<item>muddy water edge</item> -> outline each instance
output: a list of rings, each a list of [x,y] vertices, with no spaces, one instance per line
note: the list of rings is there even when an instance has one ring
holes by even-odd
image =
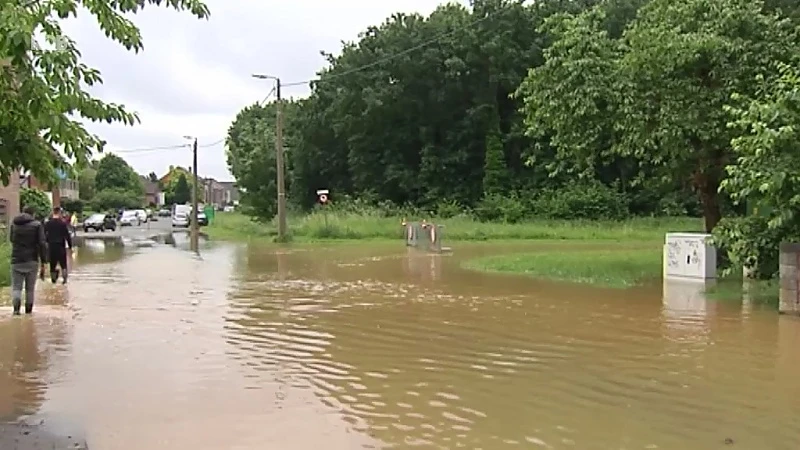
[[[800,322],[768,311],[695,299],[662,301],[661,286],[619,291],[553,284],[520,277],[487,275],[460,269],[461,260],[479,255],[522,249],[519,244],[459,246],[451,256],[411,253],[398,244],[316,246],[277,250],[273,247],[221,245],[207,246],[199,258],[175,243],[137,249],[91,246],[78,249],[75,272],[68,286],[42,286],[36,314],[26,319],[1,318],[0,418],[61,417],[81,426],[92,449],[254,449],[457,448],[700,449],[719,448],[800,449]]]

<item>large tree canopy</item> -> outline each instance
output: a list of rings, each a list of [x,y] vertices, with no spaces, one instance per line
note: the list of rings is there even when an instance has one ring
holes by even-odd
[[[754,214],[749,217],[726,219],[714,233],[718,243],[726,247],[735,264],[751,269],[752,275],[759,278],[771,278],[778,270],[779,243],[800,240],[800,216],[797,211],[800,204],[800,159],[797,152],[800,144],[800,60],[792,64],[777,63],[773,71],[779,78],[771,82],[761,74],[753,79],[754,92],[750,96],[735,92],[727,109],[731,117],[730,128],[739,135],[731,141],[735,158],[726,168],[728,176],[722,183],[722,188],[738,201],[751,203]]]
[[[58,20],[76,16],[79,11],[93,15],[106,35],[129,50],[138,51],[144,47],[139,30],[126,16],[139,11],[146,5],[163,5],[180,10],[186,10],[199,18],[206,18],[209,14],[207,7],[199,0],[70,0],[48,1],[9,0],[0,2],[0,144],[4,150],[0,154],[0,176],[5,181],[14,169],[25,167],[43,178],[53,178],[55,166],[65,166],[67,160],[74,160],[79,165],[85,164],[94,151],[102,151],[104,142],[101,138],[88,132],[80,120],[118,122],[133,125],[139,118],[121,105],[104,102],[90,95],[85,88],[102,82],[99,72],[83,64],[74,41],[62,31]]]
[[[760,87],[778,88],[776,63],[791,64],[798,38],[798,4],[784,0],[543,0],[526,3],[506,0],[474,0],[470,9],[456,4],[443,5],[426,17],[415,14],[394,14],[381,24],[367,29],[356,42],[346,43],[338,56],[326,54],[329,64],[313,83],[310,97],[292,106],[292,118],[286,122],[291,201],[305,209],[313,206],[316,189],[330,189],[337,200],[350,195],[387,211],[436,212],[441,215],[466,211],[482,219],[514,221],[526,217],[609,219],[635,214],[704,216],[707,230],[713,230],[723,215],[742,213],[744,208],[730,201],[742,196],[733,187],[719,191],[726,177],[736,178],[737,189],[752,188],[756,165],[741,160],[743,127],[728,127],[733,110],[725,110],[733,95],[769,103]],[[247,193],[243,199],[259,217],[270,218],[274,211],[274,106],[244,109],[232,124],[228,137],[229,166]],[[778,197],[793,202],[790,188]],[[800,126],[790,119],[784,126]],[[791,167],[783,179],[791,181]]]
[[[733,92],[752,93],[754,76],[765,71],[773,61],[788,61],[796,50],[796,29],[794,23],[765,11],[763,2],[746,0],[651,0],[639,9],[635,18],[624,30],[619,40],[610,36],[607,20],[608,3],[578,15],[558,15],[548,21],[548,29],[553,31],[555,42],[548,50],[546,64],[531,70],[518,92],[525,102],[526,122],[529,132],[537,136],[549,136],[559,158],[569,158],[573,164],[587,162],[589,168],[610,155],[635,159],[649,168],[658,168],[653,174],[684,183],[696,191],[702,206],[708,232],[721,220],[721,206],[718,193],[725,165],[730,162],[731,142],[735,132],[728,128],[724,107]]]
[[[95,190],[99,192],[107,190],[115,190],[139,194],[143,193],[143,187],[139,175],[127,163],[124,159],[114,154],[107,154],[99,161],[95,175]]]
[[[260,217],[271,218],[277,210],[276,165],[275,153],[276,147],[275,135],[277,114],[277,103],[269,103],[265,105],[257,104],[251,105],[240,112],[229,129],[226,141],[228,163],[231,173],[237,178],[237,184],[242,191],[242,199]],[[284,125],[284,148],[289,155],[296,153],[294,125],[298,108],[298,103],[283,101]],[[291,173],[290,157],[286,156],[285,161]]]

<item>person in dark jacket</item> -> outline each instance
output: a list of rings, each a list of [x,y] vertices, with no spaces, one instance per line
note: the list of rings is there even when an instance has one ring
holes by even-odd
[[[33,309],[37,271],[40,277],[44,279],[44,272],[48,254],[45,234],[42,223],[34,219],[35,208],[26,205],[22,214],[14,218],[10,227],[9,236],[12,247],[11,261],[12,295],[13,310],[15,315],[19,315],[20,311],[23,287],[25,291],[25,314],[30,314]]]
[[[67,264],[67,254],[66,247],[72,248],[73,244],[71,234],[68,225],[61,216],[61,208],[55,207],[51,219],[46,222],[44,226],[47,244],[49,251],[48,257],[50,264],[50,270],[51,280],[54,284],[58,280],[60,266],[62,278],[62,284],[66,284],[68,275]]]

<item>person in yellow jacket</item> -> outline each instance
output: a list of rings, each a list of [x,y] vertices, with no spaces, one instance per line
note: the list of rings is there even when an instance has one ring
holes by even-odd
[[[70,222],[71,231],[73,236],[76,235],[77,228],[78,224],[77,214],[73,212],[71,215]]]

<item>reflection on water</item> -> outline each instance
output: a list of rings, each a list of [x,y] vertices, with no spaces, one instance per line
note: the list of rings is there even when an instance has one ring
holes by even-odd
[[[84,265],[111,263],[122,259],[125,247],[121,239],[84,239],[80,246],[73,249],[71,253],[72,258],[77,264]]]
[[[408,252],[402,245],[308,247],[206,246],[199,259],[177,244],[123,250],[124,258],[96,256],[106,264],[85,263],[83,249],[78,252],[75,274],[67,287],[46,286],[48,308],[75,312],[69,346],[56,346],[60,361],[42,357],[42,333],[53,333],[46,322],[33,322],[35,330],[0,328],[4,341],[40,342],[38,354],[21,344],[20,357],[4,346],[1,361],[27,361],[28,370],[6,371],[1,412],[14,417],[37,409],[67,413],[85,426],[92,448],[116,449],[347,449],[392,446],[403,448],[662,448],[703,449],[724,447],[727,439],[739,448],[800,448],[800,352],[800,321],[757,310],[744,319],[739,306],[706,302],[697,285],[675,285],[651,286],[622,292],[540,282],[522,277],[499,277],[460,270],[460,259],[487,251],[485,246],[459,248],[451,257]]]
[[[428,281],[438,281],[442,275],[442,259],[447,257],[446,255],[430,253],[417,250],[412,248],[407,248],[407,257],[405,258],[403,267],[409,278],[417,280],[421,282]]]
[[[706,292],[715,285],[715,280],[705,281],[675,279],[673,280],[664,280],[662,292],[664,323],[667,329],[679,335],[684,334],[696,338],[704,338],[708,331],[708,317],[712,314],[716,304],[706,298]]]
[[[34,316],[22,317],[3,317],[0,321],[0,394],[0,422],[14,422],[22,418],[38,413],[44,401],[48,385],[58,381],[58,373],[63,362],[58,358],[71,350],[67,339],[68,332],[65,320],[58,312],[47,307],[38,307]]]

